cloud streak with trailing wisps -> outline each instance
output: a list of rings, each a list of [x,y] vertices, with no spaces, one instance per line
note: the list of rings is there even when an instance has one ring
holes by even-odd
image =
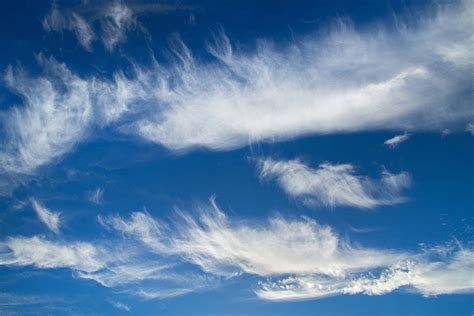
[[[277,141],[309,134],[323,134],[385,129],[406,131],[460,129],[474,119],[471,101],[463,97],[471,89],[473,58],[470,48],[473,41],[470,31],[472,4],[469,0],[440,7],[430,16],[423,16],[410,25],[397,24],[394,29],[357,30],[348,23],[341,23],[328,32],[301,38],[278,48],[269,41],[259,41],[255,51],[234,50],[231,42],[222,31],[215,33],[207,48],[216,60],[203,62],[194,58],[188,47],[177,37],[170,43],[168,64],[134,65],[134,76],[125,76],[119,69],[111,79],[79,76],[59,61],[39,55],[37,60],[43,69],[43,75],[33,76],[18,68],[8,67],[5,80],[9,88],[22,97],[24,105],[13,107],[2,115],[4,130],[2,137],[3,148],[0,152],[1,172],[9,179],[1,181],[2,186],[13,186],[21,183],[19,175],[34,175],[38,168],[62,157],[88,138],[92,130],[112,125],[117,130],[159,144],[173,151],[186,151],[200,146],[214,150],[227,150],[262,141]],[[113,47],[118,40],[111,40],[108,46]],[[92,36],[83,36],[85,44]],[[47,19],[50,28],[56,24]]]
[[[466,278],[474,269],[474,257],[471,250],[451,247],[437,247],[416,253],[389,249],[366,248],[342,238],[331,228],[306,217],[290,219],[276,216],[261,222],[239,220],[228,218],[211,199],[211,205],[202,207],[194,214],[177,210],[172,221],[158,220],[143,212],[134,212],[128,220],[118,216],[99,217],[99,222],[111,232],[118,232],[121,239],[116,239],[111,247],[110,240],[92,243],[80,242],[50,241],[42,237],[9,237],[0,244],[0,265],[21,266],[32,265],[40,269],[70,268],[79,277],[93,280],[103,285],[146,298],[170,297],[215,287],[226,279],[248,274],[260,279],[256,293],[260,298],[272,300],[294,300],[346,294],[381,295],[402,288],[407,288],[425,295],[433,295],[472,292],[474,288],[472,279]],[[197,272],[179,272],[181,266],[190,264],[197,268]]]
[[[368,209],[383,205],[391,205],[404,202],[405,198],[400,193],[411,185],[411,178],[408,173],[392,174],[384,170],[379,181],[355,174],[355,167],[350,164],[339,164],[323,163],[316,170],[297,160],[276,160],[267,158],[258,160],[259,178],[266,180],[275,180],[284,191],[289,195],[311,205],[321,205],[333,207],[340,206],[349,206]]]

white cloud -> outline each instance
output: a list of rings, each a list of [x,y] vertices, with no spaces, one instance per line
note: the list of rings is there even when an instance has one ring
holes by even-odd
[[[301,199],[307,203],[314,204],[320,204],[333,207],[343,205],[364,208],[373,208],[380,205],[390,205],[402,202],[405,200],[400,194],[402,190],[410,186],[410,177],[408,173],[392,174],[387,171],[383,171],[381,179],[375,180],[355,174],[355,168],[349,164],[340,164],[336,165],[328,163],[321,164],[317,169],[313,169],[298,160],[278,161],[268,158],[257,161],[261,179],[275,179],[286,193],[293,197]]]
[[[474,280],[471,276],[474,271],[474,252],[462,249],[457,251],[451,251],[449,258],[445,256],[439,260],[429,260],[429,254],[416,255],[411,259],[399,262],[379,272],[369,272],[362,275],[353,274],[338,278],[327,277],[315,275],[294,276],[276,281],[260,282],[260,288],[256,293],[260,298],[272,300],[290,300],[315,299],[329,296],[349,294],[382,295],[400,289],[404,289],[422,294],[426,296],[461,293],[472,293],[474,289]]]
[[[7,69],[6,81],[10,89],[22,95],[24,107],[13,107],[3,119],[7,135],[4,146],[0,153],[1,169],[9,173],[32,174],[36,168],[47,163],[51,160],[61,156],[72,149],[76,144],[86,136],[88,127],[91,123],[93,110],[90,100],[90,91],[87,81],[81,79],[75,75],[63,64],[59,63],[52,59],[46,59],[40,55],[38,59],[48,75],[44,77],[32,78],[20,70],[14,71],[11,67]]]
[[[403,134],[394,136],[394,137],[389,139],[384,142],[384,146],[385,145],[391,148],[395,148],[399,146],[398,145],[408,140],[411,136],[410,134],[406,133]],[[443,131],[444,133],[444,130]]]
[[[95,204],[101,205],[104,201],[103,194],[104,196],[104,189],[100,187],[99,187],[95,190],[91,191],[87,193],[87,197],[89,201]]]
[[[64,30],[74,32],[77,39],[83,48],[88,51],[92,51],[92,44],[99,36],[105,48],[109,51],[113,51],[117,44],[121,43],[126,41],[126,33],[137,27],[137,22],[133,12],[123,1],[118,0],[109,3],[91,8],[86,4],[76,8],[60,10],[53,4],[51,11],[43,20],[43,26],[46,31],[53,32],[60,32]],[[95,35],[94,24],[97,20],[101,26]]]
[[[435,295],[459,293],[470,293],[474,291],[473,279],[468,277],[474,270],[474,255],[471,250],[463,249],[457,250],[453,247],[435,247],[416,253],[404,252],[382,249],[373,249],[353,246],[345,239],[340,238],[330,227],[321,225],[307,218],[291,220],[275,217],[266,222],[254,223],[228,219],[213,202],[212,208],[201,208],[197,217],[178,211],[178,216],[171,226],[164,222],[155,220],[145,213],[133,213],[130,222],[118,217],[101,218],[101,223],[107,227],[112,227],[125,234],[141,241],[160,256],[177,258],[197,265],[206,272],[214,275],[231,277],[244,273],[252,274],[260,277],[269,277],[266,281],[259,282],[259,289],[255,292],[260,298],[272,300],[295,300],[320,298],[335,295],[353,294],[382,295],[398,289],[404,289],[427,295]],[[146,295],[153,291],[145,291],[140,294],[145,297],[154,297]],[[274,277],[282,277],[273,282]],[[158,291],[160,295],[164,295],[162,291]]]
[[[127,3],[121,0],[114,0],[100,4],[84,2],[74,7],[61,9],[54,3],[49,13],[43,20],[43,29],[49,32],[57,32],[68,31],[73,32],[81,46],[86,50],[92,52],[92,45],[96,40],[100,40],[106,49],[111,52],[116,48],[118,44],[126,42],[128,34],[133,31],[139,31],[147,34],[146,29],[138,21],[137,16],[143,14],[163,14],[180,9],[190,9],[190,7],[180,5],[176,5],[156,3]]]
[[[107,50],[112,51],[117,44],[125,41],[126,37],[126,33],[129,29],[133,28],[136,23],[136,21],[132,11],[123,2],[119,1],[115,1],[106,6],[103,13],[103,17],[100,22],[101,22],[102,31],[101,38],[104,45]]]
[[[474,123],[469,123],[466,127],[466,131],[472,134],[473,136],[474,134]]]
[[[43,70],[43,75],[36,77],[30,76],[20,69],[8,68],[6,74],[5,79],[10,89],[22,96],[23,106],[13,107],[0,117],[5,128],[5,136],[3,140],[3,147],[0,151],[0,172],[11,176],[5,182],[4,187],[21,184],[21,176],[34,175],[38,168],[45,165],[71,151],[75,146],[88,137],[91,129],[102,127],[117,121],[137,102],[145,96],[138,80],[131,82],[122,73],[116,73],[112,81],[104,81],[94,78],[81,78],[68,69],[65,64],[57,62],[53,57],[49,59],[39,54],[38,61]]]
[[[164,264],[158,261],[150,260],[142,260],[145,262],[139,263],[119,262],[122,260],[117,260],[116,264],[109,264],[106,270],[95,271],[91,272],[84,272],[78,273],[79,277],[93,280],[105,287],[115,287],[127,285],[131,283],[137,283],[146,280],[174,280],[176,276],[169,272],[173,266],[168,264]]]
[[[71,243],[53,242],[37,236],[32,237],[12,237],[0,243],[0,265],[21,265],[19,266],[33,265],[38,268],[67,268],[87,272],[93,272],[105,267],[103,256],[98,249],[91,244],[83,242]]]
[[[18,175],[33,175],[37,169],[61,157],[87,138],[92,128],[102,128],[112,124],[121,131],[139,135],[146,139],[177,151],[201,146],[216,150],[230,149],[261,141],[274,141],[310,134],[322,134],[384,129],[408,131],[458,129],[473,119],[471,99],[463,97],[470,88],[472,80],[471,26],[472,2],[465,1],[458,4],[448,5],[429,18],[422,18],[412,27],[400,27],[396,30],[357,31],[344,24],[325,35],[305,37],[289,45],[276,47],[267,41],[260,41],[255,52],[233,51],[231,41],[221,32],[215,34],[213,43],[207,49],[217,60],[204,62],[194,59],[189,49],[178,38],[169,49],[174,57],[168,65],[153,64],[145,66],[134,65],[135,75],[129,78],[119,71],[110,80],[92,77],[84,78],[74,73],[63,64],[40,56],[39,61],[44,70],[42,76],[32,77],[17,69],[8,68],[5,77],[9,87],[21,96],[24,104],[10,109],[2,115],[5,135],[0,153],[0,171],[7,175],[0,182],[0,192],[7,194],[8,188],[24,182]],[[129,15],[119,2],[114,2],[107,16],[111,23],[123,29]],[[45,20],[45,27],[58,28],[70,14],[62,14],[53,7],[52,15]],[[82,31],[85,45],[89,42],[87,33]]]
[[[42,269],[50,269],[67,268],[73,271],[75,277],[92,280],[106,287],[114,288],[123,292],[142,297],[146,299],[171,297],[205,289],[216,286],[218,280],[214,278],[186,272],[180,272],[174,269],[177,264],[165,263],[167,258],[157,258],[135,243],[128,243],[121,240],[106,241],[100,240],[93,243],[81,242],[51,241],[39,236],[31,237],[10,237],[0,243],[0,265],[11,266],[32,266]]]
[[[132,126],[132,130],[147,140],[161,144],[173,150],[185,150],[200,146],[216,150],[224,150],[244,146],[252,142],[281,140],[308,134],[322,134],[384,129],[413,131],[424,130],[440,130],[450,127],[457,129],[474,116],[472,101],[463,96],[469,94],[473,67],[471,23],[472,2],[464,1],[457,4],[446,5],[431,17],[423,17],[413,26],[400,26],[395,30],[356,30],[344,23],[327,35],[305,37],[283,48],[261,40],[255,52],[234,51],[228,38],[222,32],[208,49],[217,59],[215,63],[197,61],[179,39],[171,49],[177,58],[173,68],[159,68],[165,73],[155,87],[156,109]]]
[[[277,216],[265,221],[253,222],[228,218],[213,202],[211,207],[202,207],[196,215],[179,211],[172,222],[156,220],[146,213],[133,213],[129,222],[118,216],[100,217],[100,222],[106,227],[121,232],[124,239],[118,240],[99,241],[94,243],[49,241],[41,237],[11,237],[0,243],[0,265],[32,265],[42,269],[68,268],[74,271],[76,277],[93,280],[104,286],[147,299],[166,298],[211,288],[228,278],[233,278],[245,273],[264,278],[256,292],[260,298],[274,300],[293,300],[325,297],[331,295],[356,294],[381,295],[399,289],[406,289],[426,295],[434,295],[456,293],[470,293],[474,291],[473,280],[468,277],[474,271],[474,253],[467,249],[456,250],[451,247],[432,248],[418,253],[356,246],[340,236],[332,229],[307,218],[287,219]]]
[[[142,241],[157,253],[163,255],[180,257],[199,266],[206,272],[216,275],[232,276],[241,271],[262,276],[295,273],[301,274],[310,273],[318,273],[336,276],[343,275],[348,271],[363,271],[369,268],[382,267],[405,255],[396,252],[355,247],[340,239],[330,227],[321,225],[310,219],[287,220],[280,217],[271,218],[268,222],[257,225],[229,220],[212,201],[212,207],[201,209],[197,218],[179,211],[178,218],[171,227],[165,223],[152,218],[147,214],[138,212],[132,214],[131,220],[127,221],[119,217],[100,218],[101,223]]]
[[[131,308],[127,305],[121,302],[117,301],[109,300],[108,302],[113,306],[118,309],[126,311],[131,311]]]
[[[83,48],[89,51],[93,50],[91,46],[96,37],[91,25],[80,15],[77,13],[69,11],[59,11],[54,4],[50,12],[43,21],[43,26],[46,31],[52,31],[59,32],[63,30],[66,30],[74,32],[77,39]]]
[[[56,234],[60,233],[59,227],[61,223],[60,213],[55,213],[49,210],[43,205],[34,199],[32,199],[31,202],[34,209],[37,214],[38,217],[50,230]]]

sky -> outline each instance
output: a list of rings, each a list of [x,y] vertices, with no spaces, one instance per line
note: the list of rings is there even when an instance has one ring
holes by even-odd
[[[1,1],[0,12],[0,315],[472,315],[474,311],[474,212],[473,1],[449,1],[346,1],[185,1],[33,1]]]

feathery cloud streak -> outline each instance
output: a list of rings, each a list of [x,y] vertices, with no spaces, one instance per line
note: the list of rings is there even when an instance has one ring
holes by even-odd
[[[45,70],[42,76],[34,78],[17,69],[9,68],[5,77],[9,87],[23,97],[24,107],[15,107],[4,115],[3,123],[5,127],[4,148],[0,153],[2,172],[32,174],[39,167],[62,156],[87,137],[91,129],[114,124],[121,131],[137,135],[176,151],[188,150],[197,146],[218,150],[227,150],[260,141],[274,141],[310,134],[321,134],[384,129],[413,131],[450,129],[454,130],[474,119],[471,100],[462,96],[471,89],[473,57],[471,52],[472,36],[470,31],[472,2],[464,1],[441,8],[431,17],[421,17],[415,26],[399,26],[397,30],[358,31],[345,24],[326,34],[305,37],[281,49],[261,40],[255,52],[233,51],[230,40],[222,33],[214,33],[214,43],[207,48],[217,59],[213,62],[204,62],[194,59],[191,52],[178,37],[170,47],[173,58],[170,65],[165,66],[155,63],[148,67],[135,66],[135,76],[126,78],[119,70],[111,81],[95,77],[82,78],[57,61],[40,56],[39,61]],[[133,120],[121,121],[128,113]]]
[[[63,242],[46,241],[42,236],[9,238],[0,244],[0,265],[33,265],[39,268],[71,268],[78,277],[94,280],[104,286],[117,288],[129,293],[147,298],[170,297],[204,289],[215,286],[218,277],[235,277],[245,273],[260,277],[271,278],[260,282],[256,293],[260,298],[273,300],[288,299],[319,298],[331,295],[356,294],[380,295],[408,286],[425,295],[472,292],[474,288],[471,279],[464,277],[474,270],[474,256],[469,249],[456,250],[440,247],[418,253],[381,249],[374,249],[355,246],[345,239],[340,238],[330,227],[322,225],[308,218],[287,219],[277,216],[263,222],[253,223],[230,219],[212,202],[211,207],[201,208],[196,216],[179,211],[172,223],[152,218],[149,214],[141,212],[132,213],[131,218],[126,220],[119,216],[99,217],[100,223],[121,233],[125,240],[114,243],[114,252],[103,243]],[[202,273],[178,273],[181,264],[192,264],[202,269]],[[132,241],[138,241],[146,248],[141,248]],[[282,278],[272,282],[273,277]]]
[[[97,271],[105,266],[105,262],[101,258],[99,251],[91,244],[82,242],[72,243],[67,243],[48,241],[42,237],[35,236],[31,237],[11,237],[0,243],[0,265],[18,265],[20,266],[33,265],[38,268],[67,268],[89,272]]]
[[[469,48],[472,44],[471,21],[472,3],[466,1],[453,5],[447,6],[437,12],[434,17],[423,17],[413,26],[400,26],[395,30],[358,31],[344,23],[326,35],[304,37],[284,48],[277,48],[269,42],[261,41],[255,52],[234,51],[230,41],[223,33],[214,36],[215,42],[207,48],[217,59],[218,63],[202,63],[194,59],[188,48],[178,41],[173,49],[178,62],[168,78],[156,91],[160,102],[155,115],[138,121],[134,126],[135,131],[144,138],[175,150],[186,150],[196,146],[219,150],[230,149],[259,141],[274,141],[309,134],[321,134],[386,129],[415,131],[420,130],[437,130],[451,126],[457,128],[474,115],[471,101],[461,95],[471,90],[473,57]]]
[[[92,51],[92,43],[98,38],[100,38],[105,48],[109,51],[113,51],[116,45],[126,40],[126,33],[135,27],[137,22],[133,13],[127,5],[121,1],[114,1],[104,6],[100,6],[94,10],[95,14],[91,17],[85,17],[76,11],[84,11],[85,7],[81,10],[59,10],[54,3],[51,12],[47,15],[43,21],[43,28],[49,32],[60,32],[64,30],[70,31],[74,33],[77,39],[83,48],[88,51]],[[94,28],[94,23],[96,19],[100,24],[100,35],[96,35]]]
[[[427,259],[437,251],[432,249],[428,254],[416,255],[405,261],[398,262],[380,272],[348,275],[340,278],[333,278],[317,275],[293,276],[275,281],[268,280],[260,283],[260,289],[255,293],[261,298],[271,300],[292,300],[315,299],[338,295],[353,295],[357,294],[374,295],[383,295],[399,289],[406,289],[412,292],[420,293],[426,296],[461,293],[472,293],[474,289],[474,279],[470,276],[474,270],[474,252],[469,249],[454,250],[449,248],[446,254],[437,254],[437,259]]]
[[[60,217],[60,213],[55,213],[49,210],[43,205],[34,199],[32,199],[31,202],[34,209],[37,214],[39,219],[53,232],[58,235],[60,232],[59,228],[61,220]]]
[[[177,212],[178,216],[172,227],[163,222],[154,219],[145,213],[138,212],[132,213],[129,222],[120,217],[99,218],[102,224],[139,239],[157,253],[169,256],[178,256],[201,267],[205,271],[211,274],[229,276],[242,272],[264,276],[269,275],[293,273],[319,273],[331,275],[342,275],[347,271],[356,271],[383,266],[405,255],[396,252],[353,247],[339,238],[330,227],[321,225],[310,219],[289,220],[279,217],[271,218],[266,224],[254,225],[230,221],[225,214],[221,212],[212,199],[212,207],[201,208],[197,218],[183,212]]]
[[[254,224],[238,221],[231,221],[213,204],[211,209],[201,209],[198,218],[179,212],[179,219],[173,227],[169,227],[163,222],[154,220],[146,213],[134,213],[128,222],[120,217],[101,218],[102,224],[110,226],[141,241],[159,254],[170,256],[178,256],[201,267],[206,273],[231,276],[243,272],[266,277],[291,275],[275,282],[270,280],[259,283],[260,289],[255,292],[260,298],[274,300],[293,300],[324,297],[332,295],[353,294],[382,295],[406,286],[424,295],[434,295],[470,292],[474,291],[474,283],[472,279],[464,277],[474,272],[474,256],[472,251],[468,249],[457,250],[452,247],[437,247],[418,253],[409,253],[390,250],[355,247],[339,237],[330,227],[323,226],[310,219],[286,220],[280,217],[272,218],[267,223]]]
[[[406,133],[403,134],[394,136],[394,137],[389,139],[384,142],[384,146],[385,145],[391,148],[395,148],[399,146],[398,145],[408,140],[411,136],[410,134]]]
[[[355,168],[349,164],[336,164],[325,163],[320,165],[317,169],[313,169],[297,160],[279,161],[268,158],[258,160],[259,176],[263,179],[275,179],[283,190],[289,195],[302,200],[306,203],[313,205],[321,204],[327,206],[352,206],[362,208],[373,208],[380,205],[390,205],[403,202],[404,198],[400,196],[401,191],[409,187],[411,180],[408,173],[392,174],[387,171],[383,172],[380,180],[374,180],[363,176],[355,175]]]

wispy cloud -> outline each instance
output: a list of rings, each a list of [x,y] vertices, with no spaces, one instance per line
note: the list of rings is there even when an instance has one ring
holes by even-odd
[[[354,247],[340,239],[330,227],[321,225],[310,219],[287,220],[281,217],[272,218],[267,223],[253,224],[230,221],[225,214],[221,212],[212,199],[212,207],[201,208],[197,218],[183,212],[178,212],[178,217],[172,227],[163,222],[155,220],[145,213],[133,213],[131,219],[127,221],[120,217],[101,218],[101,222],[140,240],[156,252],[163,255],[180,257],[199,266],[205,271],[212,274],[229,276],[242,272],[264,276],[269,275],[295,273],[301,274],[316,273],[331,275],[343,275],[347,271],[356,271],[383,266],[403,256],[397,252]]]
[[[474,123],[469,123],[466,127],[466,131],[472,134],[473,136],[474,134]]]
[[[94,15],[89,15],[86,17],[82,14],[88,12],[84,9],[88,6],[84,4],[82,8],[59,10],[55,4],[53,4],[51,11],[43,20],[43,26],[46,31],[60,32],[64,30],[73,32],[82,47],[88,51],[92,51],[92,43],[99,37],[107,51],[112,51],[116,45],[126,40],[126,33],[130,30],[136,27],[137,23],[136,19],[131,9],[122,1],[117,0],[106,4],[95,7],[95,11]],[[94,29],[94,23],[98,20],[100,27],[97,35]]]
[[[260,41],[256,51],[234,50],[231,42],[222,31],[215,33],[207,49],[216,60],[203,62],[193,57],[192,53],[177,36],[169,48],[171,58],[165,66],[155,62],[150,65],[134,65],[134,75],[129,77],[119,71],[110,79],[78,76],[65,65],[40,55],[38,59],[45,72],[36,78],[19,69],[8,67],[5,78],[9,88],[23,97],[23,106],[13,107],[1,116],[5,127],[4,145],[0,153],[0,171],[10,176],[0,181],[2,192],[23,182],[17,174],[32,175],[40,167],[63,156],[88,136],[92,128],[102,128],[113,123],[120,131],[136,135],[176,151],[189,150],[197,146],[218,150],[226,150],[261,141],[276,141],[308,134],[322,134],[385,129],[406,131],[460,129],[473,120],[474,114],[470,101],[463,97],[465,91],[470,91],[473,62],[470,47],[472,40],[470,32],[472,4],[469,0],[439,8],[431,17],[423,17],[411,26],[400,26],[394,30],[356,30],[346,23],[323,35],[308,36],[277,48],[268,41]],[[109,14],[111,25],[123,25],[123,6]],[[111,40],[110,47],[117,44],[117,40]],[[48,20],[49,28],[57,23]]]
[[[127,305],[121,302],[112,300],[107,301],[113,306],[118,309],[126,311],[131,311],[131,308]]]
[[[53,159],[61,156],[70,150],[81,140],[86,136],[88,127],[92,119],[92,106],[90,100],[90,92],[87,82],[74,75],[65,65],[59,63],[52,59],[47,59],[40,55],[38,60],[48,74],[46,77],[32,78],[20,69],[14,70],[11,66],[7,70],[5,78],[8,85],[12,90],[22,95],[25,105],[21,107],[15,107],[10,110],[2,121],[5,125],[7,133],[4,146],[0,153],[1,170],[12,173],[29,174],[33,173],[35,169]]]
[[[134,27],[137,23],[134,15],[130,8],[120,1],[115,1],[106,7],[104,11],[104,15],[100,22],[101,23],[102,33],[101,38],[104,45],[107,50],[112,51],[117,44],[126,40],[126,32],[130,29]]]
[[[55,213],[49,210],[43,205],[35,199],[31,199],[31,201],[33,208],[37,214],[38,218],[53,232],[56,234],[60,233],[59,227],[61,223],[60,213]]]
[[[138,82],[129,82],[123,74],[117,73],[112,81],[102,81],[95,78],[81,78],[68,69],[65,64],[60,63],[53,58],[46,58],[40,54],[38,61],[43,70],[43,75],[38,77],[32,77],[20,68],[9,67],[6,72],[5,79],[10,89],[22,96],[24,103],[22,107],[14,107],[2,115],[1,120],[5,128],[3,146],[0,152],[0,173],[11,176],[5,182],[4,186],[13,186],[21,183],[22,177],[35,174],[38,168],[58,159],[71,150],[79,143],[88,137],[90,129],[94,126],[98,128],[116,121],[138,100],[144,96]]]
[[[21,265],[19,266],[33,265],[39,268],[68,268],[88,272],[97,271],[105,266],[104,258],[100,254],[97,248],[91,244],[83,242],[71,243],[56,242],[50,241],[38,236],[31,237],[11,237],[0,243],[0,265]]]
[[[70,11],[59,11],[54,2],[50,13],[44,18],[43,23],[43,28],[47,31],[52,31],[59,32],[63,30],[72,31],[75,35],[81,46],[88,51],[92,50],[91,44],[96,38],[95,32],[93,30],[91,25],[81,16],[77,13]]]
[[[328,296],[361,294],[370,295],[383,295],[403,288],[420,293],[427,296],[460,293],[472,293],[474,289],[474,279],[465,276],[472,274],[474,270],[474,253],[470,250],[461,249],[444,255],[437,259],[428,259],[434,251],[421,255],[417,255],[408,260],[399,262],[380,272],[365,273],[361,275],[353,274],[338,278],[330,278],[319,275],[307,276],[294,276],[274,281],[266,281],[260,283],[261,288],[256,292],[259,297],[270,300],[295,300],[324,298]]]
[[[147,299],[171,297],[212,288],[229,278],[233,278],[245,273],[261,279],[257,293],[260,298],[274,300],[293,300],[324,297],[332,295],[355,294],[381,295],[404,287],[426,295],[474,292],[473,280],[464,277],[474,271],[474,256],[472,250],[449,247],[436,247],[415,253],[381,248],[369,248],[353,244],[346,238],[342,238],[331,228],[308,218],[286,219],[278,215],[265,221],[240,220],[229,218],[211,200],[211,206],[200,208],[195,215],[178,210],[172,221],[154,219],[148,213],[134,212],[128,221],[120,216],[98,217],[105,227],[118,231],[124,240],[113,240],[113,247],[105,247],[105,240],[94,243],[49,241],[41,237],[11,237],[0,244],[0,265],[33,265],[39,268],[68,268],[74,271],[77,277],[93,280],[105,286]],[[188,269],[182,270],[183,265],[199,268],[195,273]]]
[[[402,191],[410,186],[410,177],[408,173],[392,174],[384,169],[381,179],[377,180],[355,174],[355,168],[349,164],[334,164],[326,163],[322,164],[315,170],[298,160],[280,161],[268,158],[258,160],[259,175],[263,179],[275,179],[285,192],[291,196],[300,199],[309,204],[320,204],[333,207],[338,206],[352,206],[362,208],[373,208],[380,205],[390,205],[399,203],[405,200],[401,195]]]
[[[87,192],[87,199],[92,203],[100,205],[104,203],[104,199],[103,197],[104,193],[104,189],[100,187],[98,187],[98,188],[92,191]]]
[[[405,134],[397,135],[385,141],[384,144],[385,145],[391,148],[395,148],[399,146],[399,144],[400,144],[408,140],[411,136],[411,135],[407,133],[403,133]]]
[[[353,294],[382,295],[401,288],[411,289],[424,295],[431,295],[474,292],[474,284],[471,279],[463,277],[474,271],[474,256],[471,250],[451,247],[435,247],[414,253],[382,249],[373,249],[353,246],[347,239],[342,239],[330,227],[319,224],[307,218],[288,220],[281,217],[275,217],[264,223],[252,223],[228,219],[212,201],[212,208],[200,209],[197,218],[182,212],[171,227],[165,223],[154,219],[144,213],[134,213],[129,222],[119,217],[101,218],[103,223],[139,240],[161,255],[180,257],[184,261],[196,264],[206,272],[214,275],[235,276],[242,272],[269,278],[259,283],[259,288],[256,292],[260,298],[274,300],[294,300],[325,297],[334,295]],[[276,276],[278,281],[271,281]]]
[[[231,42],[223,32],[219,32],[207,49],[217,59],[215,63],[203,63],[193,57],[191,51],[178,39],[171,49],[176,58],[173,69],[159,68],[170,75],[155,88],[157,101],[155,113],[138,121],[132,129],[145,139],[161,144],[173,150],[187,150],[197,146],[219,151],[244,146],[252,142],[281,140],[308,134],[322,134],[384,129],[413,131],[422,130],[441,130],[451,126],[458,129],[474,115],[470,101],[461,96],[460,91],[469,92],[472,79],[472,55],[469,48],[472,43],[470,31],[472,2],[464,1],[441,9],[432,17],[423,17],[413,26],[400,26],[394,30],[357,30],[344,23],[325,35],[308,36],[283,47],[276,47],[267,41],[260,41],[255,52],[234,50]]]
[[[85,2],[75,7],[60,9],[54,2],[49,14],[43,19],[43,28],[49,32],[56,32],[69,31],[74,33],[78,41],[83,48],[88,51],[92,51],[92,45],[96,40],[100,40],[107,51],[112,52],[118,45],[127,41],[127,35],[133,31],[145,31],[144,26],[139,23],[138,16],[145,13],[160,14],[168,13],[179,9],[188,7],[167,4],[153,3],[141,3],[139,2],[127,3],[121,0],[115,0],[113,1],[98,3],[91,3]]]

